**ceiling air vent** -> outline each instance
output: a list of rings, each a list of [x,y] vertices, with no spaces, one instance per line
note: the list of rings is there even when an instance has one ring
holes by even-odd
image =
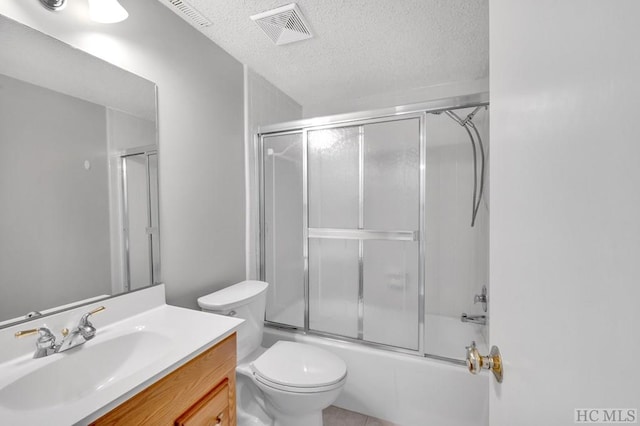
[[[201,13],[188,3],[182,0],[164,0],[164,2],[171,6],[183,15],[185,19],[192,23],[195,27],[207,27],[212,25],[212,22],[208,19]]]
[[[276,45],[282,45],[306,39],[311,38],[312,34],[310,28],[297,5],[294,3],[251,16],[250,18],[257,23],[260,27]]]

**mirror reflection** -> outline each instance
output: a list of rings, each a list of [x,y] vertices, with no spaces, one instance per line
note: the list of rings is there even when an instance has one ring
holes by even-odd
[[[158,206],[158,163],[155,84],[0,15],[0,327],[22,320],[28,312],[39,311],[46,314],[49,309],[85,300],[109,296],[160,282]]]

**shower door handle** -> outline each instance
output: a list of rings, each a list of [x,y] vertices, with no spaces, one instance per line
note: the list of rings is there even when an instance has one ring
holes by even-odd
[[[502,360],[500,352],[497,346],[492,346],[489,356],[481,356],[477,348],[474,340],[470,346],[466,347],[466,364],[470,373],[476,375],[483,369],[491,370],[498,383],[501,383],[503,379],[503,375]]]

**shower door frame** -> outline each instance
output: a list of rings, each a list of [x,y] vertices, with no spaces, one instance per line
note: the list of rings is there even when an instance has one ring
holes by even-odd
[[[265,325],[301,333],[315,335],[403,353],[447,361],[457,364],[464,364],[464,361],[431,354],[425,352],[425,313],[426,215],[425,205],[426,199],[426,145],[427,139],[426,118],[428,114],[464,108],[489,105],[489,93],[483,93],[440,99],[427,102],[389,108],[292,121],[260,127],[254,139],[254,148],[256,152],[256,170],[258,177],[258,239],[256,258],[259,262],[258,268],[260,279],[265,280],[266,253],[265,220],[264,137],[291,134],[301,134],[303,147],[302,181],[303,191],[302,209],[303,213],[303,254],[304,324],[302,328],[265,319]],[[362,267],[363,261],[362,244],[360,244],[359,263],[358,304],[358,339],[331,333],[313,330],[309,326],[309,252],[308,248],[309,234],[308,171],[308,132],[318,130],[351,127],[359,127],[372,124],[397,121],[407,119],[419,119],[419,218],[418,225],[418,349],[414,350],[375,342],[362,340],[363,302],[363,280]],[[363,210],[362,186],[363,180],[362,154],[363,136],[360,128],[359,133],[360,157],[359,177],[360,181],[359,211],[361,217]],[[399,231],[387,236],[404,240],[408,237],[405,232]],[[349,230],[340,230],[341,235],[355,231]],[[358,222],[362,226],[362,216]]]
[[[145,166],[145,197],[147,210],[146,213],[147,224],[146,228],[149,260],[149,269],[150,283],[147,285],[153,285],[161,283],[160,248],[159,244],[160,238],[160,232],[158,224],[154,227],[152,217],[153,201],[151,186],[150,164],[149,157],[155,155],[158,159],[158,151],[155,145],[139,147],[126,150],[121,153],[119,157],[119,164],[121,172],[120,178],[121,210],[122,249],[124,276],[124,291],[131,291],[130,233],[129,218],[128,185],[127,158],[139,156],[144,156]],[[154,257],[153,243],[154,239],[158,241],[157,255]],[[159,216],[159,206],[156,206],[156,210]]]

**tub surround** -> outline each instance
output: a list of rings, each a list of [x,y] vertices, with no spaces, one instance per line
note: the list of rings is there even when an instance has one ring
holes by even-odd
[[[149,288],[49,316],[33,320],[0,330],[0,339],[3,343],[3,350],[0,354],[0,418],[8,424],[32,424],[45,423],[53,425],[85,424],[93,421],[218,344],[236,331],[242,320],[170,306],[165,303],[164,284]],[[65,382],[74,381],[73,371],[60,378],[54,374],[42,374],[42,377],[52,377],[51,383],[39,382],[37,391],[24,393],[21,398],[27,401],[12,400],[8,393],[2,398],[2,391],[30,374],[37,375],[45,369],[57,369],[68,359],[85,363],[92,353],[96,354],[95,370],[101,370],[100,352],[113,342],[118,345],[118,339],[135,339],[143,333],[156,339],[152,350],[137,358],[134,353],[112,371],[105,372],[105,380],[98,380],[86,389],[63,390],[68,397],[67,401],[57,401],[54,396]],[[99,305],[106,306],[105,311],[91,318],[97,330],[95,338],[72,350],[38,359],[32,359],[35,348],[35,337],[13,338],[16,331],[45,326],[59,336],[62,329],[75,327],[81,315]],[[141,338],[140,345],[132,344],[130,350],[135,351],[145,348],[147,341]],[[88,373],[79,365],[77,370],[78,378]],[[49,388],[52,398],[49,402],[46,393]]]

